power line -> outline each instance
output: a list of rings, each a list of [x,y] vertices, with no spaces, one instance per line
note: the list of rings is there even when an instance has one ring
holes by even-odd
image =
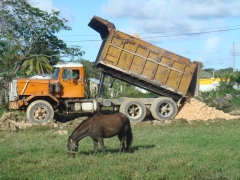
[[[215,32],[226,31],[240,29],[240,25],[236,25],[232,26],[218,27],[209,28],[197,29],[183,30],[167,31],[154,32],[138,33],[134,32],[136,33],[127,33],[130,34],[158,34],[163,33],[178,32],[182,32],[187,31],[185,32],[192,31],[204,31],[206,32],[203,32],[189,33],[186,35],[191,34],[202,33]],[[78,34],[80,35],[75,34],[77,35],[60,35],[57,37],[62,37],[77,36],[81,36],[85,37],[90,36],[99,36],[97,35],[92,35],[88,34],[84,35]],[[218,29],[220,30],[210,31],[205,31],[206,30],[210,30],[213,29]],[[234,27],[239,27],[237,28],[231,29]]]
[[[163,37],[167,37],[178,36],[193,35],[204,34],[218,32],[231,31],[235,30],[239,30],[240,28],[239,26],[239,28],[229,29],[218,30],[212,31],[199,32],[193,33],[184,34],[180,34],[166,35],[161,36],[147,37],[142,37],[145,38],[150,38]]]
[[[213,29],[222,29],[226,28],[224,29],[229,28],[236,27],[240,27],[240,25],[233,25],[235,26],[231,26],[219,27],[215,27],[209,28],[197,29],[183,30],[168,31],[156,32],[142,33],[135,33],[138,34],[148,34],[163,33],[175,32],[188,31],[201,31]]]
[[[146,37],[142,37],[142,39],[155,38],[162,38],[169,37],[180,36],[193,35],[197,35],[210,33],[223,32],[230,31],[239,30],[240,28],[239,26],[239,28],[223,29],[211,31],[200,32],[179,34],[165,35],[158,36]],[[88,39],[84,40],[60,40],[63,42],[92,42],[90,41],[94,42],[106,40],[108,39],[104,39],[100,40],[102,39],[97,40],[91,39]],[[58,41],[47,41],[50,42],[60,42]],[[47,42],[45,41],[35,41],[38,42]],[[21,40],[24,42],[27,42],[23,40]],[[61,37],[60,35],[59,37]]]
[[[169,37],[180,36],[195,35],[205,34],[209,33],[222,32],[230,31],[239,30],[240,28],[239,26],[239,28],[223,29],[210,31],[190,33],[178,34],[164,35],[158,36],[146,37],[142,37],[142,39],[155,38],[162,38]],[[101,40],[81,40],[69,41],[65,40],[64,42],[79,42],[94,41],[103,41]]]

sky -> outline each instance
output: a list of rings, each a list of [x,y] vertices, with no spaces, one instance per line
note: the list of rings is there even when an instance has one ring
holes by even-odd
[[[72,31],[63,31],[57,34],[59,38],[65,41],[69,46],[74,45],[80,46],[85,53],[82,58],[91,61],[95,61],[101,44],[101,39],[99,33],[87,26],[94,15],[99,16],[113,23],[118,30],[128,34],[138,34],[141,39],[159,47],[190,59],[192,61],[199,61],[203,63],[204,68],[222,69],[231,67],[240,70],[240,0],[89,0],[85,1],[75,0],[31,0],[35,6],[43,10],[50,11],[52,9],[60,11],[60,18],[64,18],[68,20],[67,25],[71,27]]]

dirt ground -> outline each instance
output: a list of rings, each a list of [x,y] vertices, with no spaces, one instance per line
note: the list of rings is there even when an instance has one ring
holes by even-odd
[[[141,122],[136,124],[131,124],[134,126],[142,123],[153,124],[153,125],[160,124],[166,124],[170,123],[175,122],[175,123],[190,122],[194,120],[200,120],[205,121],[217,119],[227,120],[240,118],[240,112],[235,111],[230,114],[224,112],[208,106],[204,103],[196,99],[190,99],[181,106],[177,115],[174,120],[161,121],[150,119]],[[20,116],[16,113],[11,112],[9,113],[4,113],[0,119],[0,130],[4,131],[15,132],[21,129],[27,128],[33,126],[26,118]],[[58,121],[54,119],[51,121],[41,124],[41,125],[45,126],[49,126],[56,131],[54,133],[63,134],[69,134],[65,127],[75,127],[83,121],[87,119],[87,116],[79,117],[79,115],[73,115],[71,116],[64,116],[56,118]]]
[[[21,130],[19,129],[23,129],[34,126],[38,126],[37,124],[35,125],[32,124],[25,118],[16,113],[10,112],[8,113],[4,113],[0,119],[0,132],[1,130],[4,131],[15,132]],[[55,132],[55,133],[62,134],[68,134],[68,132],[66,129],[66,127],[75,127],[88,118],[87,116],[80,117],[74,116],[66,116],[64,117],[63,117],[58,121],[54,119],[53,120],[40,124],[43,126],[49,126],[56,131]]]

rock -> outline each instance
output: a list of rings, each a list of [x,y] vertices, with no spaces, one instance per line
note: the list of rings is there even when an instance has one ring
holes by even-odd
[[[152,121],[148,121],[150,120],[146,121],[142,121],[139,123],[144,124],[148,124],[146,125],[152,124]]]
[[[15,125],[12,121],[8,120],[5,121],[0,123],[0,130],[12,132],[15,132],[19,130],[19,127]]]
[[[231,101],[232,101],[233,98],[231,94],[226,94],[225,98]]]
[[[187,123],[189,122],[185,119],[180,118],[182,119],[173,119],[172,121],[177,124],[186,123]]]
[[[46,126],[50,124],[48,122],[44,122],[40,125]]]
[[[55,123],[51,126],[54,128],[58,128],[59,126],[59,125]]]
[[[162,125],[166,123],[163,121],[157,120],[153,120],[152,123],[154,125]]]
[[[62,128],[64,128],[68,127],[68,124],[67,123],[63,123],[61,124]]]
[[[217,97],[215,98],[214,98],[212,102],[214,106],[223,108],[228,107],[230,107],[231,103],[230,105],[230,100],[224,97]]]
[[[66,130],[61,131],[64,133],[62,134],[68,134],[68,131]]]
[[[174,122],[171,120],[165,120],[165,124],[170,124]]]
[[[68,134],[68,131],[66,130],[59,130],[53,133],[56,133],[54,134],[64,135]]]

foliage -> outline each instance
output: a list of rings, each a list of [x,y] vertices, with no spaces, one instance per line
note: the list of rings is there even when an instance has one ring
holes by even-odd
[[[213,76],[216,77],[220,77],[224,75],[222,74],[232,74],[233,70],[233,68],[229,67],[230,68],[221,69],[217,70],[213,68],[208,68],[204,69],[204,67],[201,71],[201,78],[212,78]],[[206,76],[208,77],[205,77]]]
[[[94,62],[88,61],[90,60],[82,59],[77,60],[84,65],[85,71],[85,75],[89,78],[94,78],[99,79],[100,77],[100,72],[95,68],[94,67]]]
[[[104,98],[119,98],[124,97],[139,98],[143,98],[156,97],[157,95],[153,93],[149,92],[145,93],[140,92],[142,91],[137,90],[135,86],[128,83],[114,78],[109,76],[108,75],[105,79],[105,85],[103,95]]]
[[[214,90],[206,92],[201,92],[201,96],[203,100],[208,106],[212,106],[222,110],[227,111],[232,109],[236,107],[240,108],[239,90],[234,89],[233,86],[236,83],[240,83],[240,74],[239,72],[235,72],[233,73],[227,70],[226,71],[222,71],[220,75],[216,76],[221,79],[220,80],[219,85],[216,90]],[[233,99],[229,102],[230,101],[226,99],[226,95],[229,94],[231,95]],[[224,103],[226,102],[226,104],[230,104],[231,105],[227,107],[229,108],[224,107]],[[218,103],[216,102],[220,100],[221,102]]]
[[[94,67],[94,62],[89,61],[85,59],[79,59],[78,62],[82,63],[84,67],[85,71],[85,97],[88,98],[95,96],[93,95],[95,94],[91,94],[90,87],[90,83],[89,79],[92,78],[98,79],[99,81],[100,76],[100,72],[95,68]]]
[[[218,91],[220,95],[222,95],[230,92],[229,91],[231,88],[232,90],[232,85],[229,80],[230,80],[230,78],[231,74],[228,72],[224,72],[220,75],[216,77],[219,77],[220,79],[220,83],[219,81],[220,86],[218,87]]]
[[[39,57],[36,57],[32,59],[25,60],[22,66],[23,73],[24,71],[26,75],[31,75],[29,74],[33,75],[35,73],[39,74],[37,75],[48,73],[48,74],[52,74],[53,69],[52,66],[51,66],[49,61],[46,57],[42,56],[37,56]]]
[[[80,47],[77,46],[73,47],[67,47],[66,43],[65,43],[54,34],[59,33],[57,32],[64,30],[70,30],[72,29],[64,24],[68,21],[65,19],[59,19],[59,12],[53,11],[49,13],[47,12],[31,6],[28,0],[2,0],[0,6],[0,17],[1,15],[0,24],[0,59],[2,67],[0,72],[5,73],[5,78],[9,81],[16,75],[24,63],[25,61],[34,59],[37,60],[43,57],[47,58],[50,64],[54,64],[58,61],[60,56],[66,56],[70,57],[77,56],[81,56],[84,52],[81,51]]]
[[[203,68],[204,71],[211,73],[214,71],[216,70],[213,68],[207,68],[205,69]]]
[[[231,83],[236,83],[240,84],[240,72],[238,71],[236,71],[232,73],[231,74],[229,77]]]
[[[0,116],[1,118],[4,113],[4,108],[0,108]]]
[[[18,46],[13,44],[13,39],[8,37],[4,39],[0,39],[0,66],[3,67],[0,70],[1,76],[6,76],[10,74],[11,73],[10,68],[14,66],[14,65],[18,60],[18,56],[17,54],[19,50]],[[0,34],[0,38],[1,38],[1,32]]]
[[[118,180],[127,179],[177,179],[237,179],[240,177],[239,166],[239,152],[240,146],[239,139],[240,133],[239,128],[240,124],[240,120],[219,121],[220,122],[198,122],[194,121],[191,123],[156,125],[141,125],[132,127],[134,141],[130,152],[122,153],[118,153],[119,142],[117,137],[105,139],[105,146],[108,154],[105,156],[101,153],[101,149],[99,145],[99,155],[93,156],[93,142],[88,136],[79,142],[79,155],[74,158],[67,157],[67,140],[69,135],[60,135],[53,133],[57,130],[47,128],[46,126],[34,126],[28,129],[22,130],[16,133],[0,132],[1,142],[0,150],[1,152],[0,159],[1,167],[0,179],[100,179],[120,179]],[[69,134],[73,131],[72,127],[69,131]]]
[[[233,72],[233,68],[230,67],[228,68],[223,69],[215,70],[215,75],[216,77],[221,76],[223,75],[221,74],[231,74]]]

